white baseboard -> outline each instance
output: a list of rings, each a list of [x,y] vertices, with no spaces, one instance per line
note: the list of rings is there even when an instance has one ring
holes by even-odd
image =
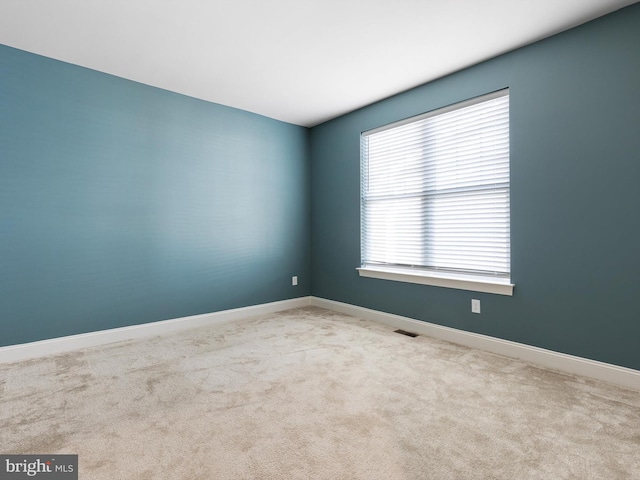
[[[522,360],[531,363],[569,373],[600,380],[623,387],[640,390],[640,371],[566,354],[556,352],[523,344],[442,326],[397,315],[382,312],[340,302],[315,297],[311,297],[311,305],[373,321],[393,327],[462,345]]]
[[[518,359],[545,367],[604,381],[624,387],[640,390],[640,371],[535,347],[519,343],[469,332],[340,302],[314,297],[303,297],[294,299],[180,318],[75,335],[16,345],[0,347],[0,363],[8,363],[112,343],[180,331],[198,327],[227,323],[249,317],[308,306],[315,306],[373,321],[390,326],[470,347]]]
[[[226,323],[244,318],[307,306],[311,305],[310,296],[293,299],[204,314],[99,331],[15,345],[0,347],[0,363],[8,363],[55,354],[122,341],[152,336],[185,330],[198,327]]]

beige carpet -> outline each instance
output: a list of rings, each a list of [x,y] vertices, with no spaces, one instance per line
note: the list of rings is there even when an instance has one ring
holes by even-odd
[[[79,454],[80,479],[467,479],[640,479],[640,393],[539,368],[506,358],[423,337],[411,338],[394,333],[391,328],[320,309],[307,308],[171,335],[110,345],[57,356],[0,366],[0,453]]]

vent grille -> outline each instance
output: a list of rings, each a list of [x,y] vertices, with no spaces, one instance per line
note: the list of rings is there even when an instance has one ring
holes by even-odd
[[[399,329],[394,331],[394,333],[396,333],[404,335],[409,337],[414,338],[418,336],[418,334],[411,332],[406,331],[401,329]]]

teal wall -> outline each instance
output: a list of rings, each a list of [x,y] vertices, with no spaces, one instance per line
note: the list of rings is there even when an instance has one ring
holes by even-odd
[[[6,47],[0,45],[0,346],[222,310],[310,295],[309,156],[308,130],[250,113],[190,98]],[[299,286],[291,287],[291,275],[299,275]]]
[[[372,105],[316,127],[311,130],[312,226],[312,294],[322,297],[628,367],[640,369],[640,315],[638,311],[640,287],[640,9],[639,3],[590,23]],[[359,193],[359,132],[505,87],[510,87],[512,272],[516,292],[510,297],[358,277],[356,270],[360,260]],[[471,314],[470,299],[481,299],[482,315]]]

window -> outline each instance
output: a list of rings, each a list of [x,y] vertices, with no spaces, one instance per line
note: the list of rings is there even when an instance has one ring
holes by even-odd
[[[362,133],[361,140],[361,240],[362,264],[359,275],[510,295],[514,287],[510,282],[510,223],[509,124],[509,93],[506,89]]]

